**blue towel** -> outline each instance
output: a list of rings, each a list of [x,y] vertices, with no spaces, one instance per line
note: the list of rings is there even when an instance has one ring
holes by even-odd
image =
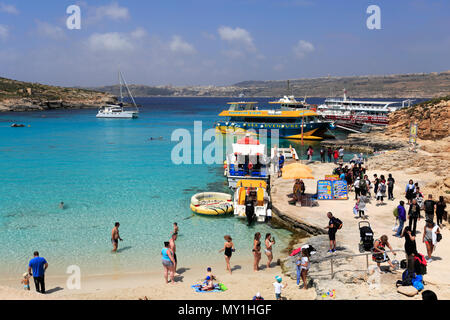
[[[219,289],[219,285],[215,285],[214,287],[216,288],[214,290],[204,291],[201,290],[201,286],[203,285],[198,284],[196,285],[192,285],[191,288],[193,288],[196,292],[200,293],[217,292],[223,292],[223,291]]]

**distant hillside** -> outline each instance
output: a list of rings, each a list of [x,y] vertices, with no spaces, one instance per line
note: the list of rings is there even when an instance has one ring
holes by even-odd
[[[448,95],[450,91],[450,71],[440,73],[375,76],[332,77],[309,79],[298,79],[290,80],[290,93],[298,97],[318,97],[341,96],[345,88],[349,96],[357,98],[431,98]],[[190,86],[182,87],[160,86],[156,87],[141,85],[130,85],[133,95],[142,97],[157,96],[217,96],[236,97],[243,93],[246,97],[279,97],[287,94],[287,79],[278,81],[247,81],[228,86]],[[118,95],[120,90],[118,86],[93,88],[93,89]]]
[[[107,103],[112,103],[116,100],[113,95],[102,92],[98,92],[91,90],[50,86],[36,83],[32,83],[13,80],[0,77],[0,111],[27,111],[66,108],[96,108]]]

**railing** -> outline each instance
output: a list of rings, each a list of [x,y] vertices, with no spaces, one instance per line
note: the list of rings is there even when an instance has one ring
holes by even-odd
[[[375,254],[372,250],[371,252],[361,253],[360,254],[346,255],[335,256],[332,254],[319,260],[315,260],[315,262],[321,262],[326,260],[330,260],[331,268],[331,279],[335,278],[334,277],[333,260],[336,259],[340,259],[352,257],[362,256],[366,256],[366,269],[368,269],[369,265],[369,255],[371,255]],[[390,252],[405,252],[405,250],[397,249],[398,250],[393,250],[389,251]],[[384,253],[388,253],[389,252],[387,251]]]

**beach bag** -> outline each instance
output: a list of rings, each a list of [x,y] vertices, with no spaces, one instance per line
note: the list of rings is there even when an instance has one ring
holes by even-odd
[[[424,256],[421,254],[419,253],[415,255],[414,260],[414,269],[416,274],[419,275],[425,275],[427,272],[427,263]]]
[[[393,210],[393,214],[395,218],[398,218],[398,207],[397,207]]]
[[[415,275],[414,273],[410,273],[408,270],[405,270],[402,274],[402,285],[405,286],[410,286],[412,285],[412,281],[415,277]]]
[[[354,215],[358,215],[358,208],[356,205],[353,209],[353,211]]]
[[[424,289],[423,280],[423,279],[422,275],[417,275],[412,281],[412,283],[413,287],[420,291]]]
[[[441,233],[437,233],[436,236],[436,241],[439,242],[442,240],[442,234]]]
[[[407,261],[408,260],[404,259],[400,261],[400,268],[402,269],[406,269],[407,267]]]
[[[337,230],[342,229],[343,223],[340,219],[336,218],[334,218],[333,224]]]

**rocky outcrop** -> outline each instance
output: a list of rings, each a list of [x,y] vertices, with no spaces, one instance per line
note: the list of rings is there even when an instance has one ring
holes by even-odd
[[[58,87],[18,81],[2,78],[0,78],[0,111],[12,111],[16,112],[33,111],[56,109],[70,109],[97,108],[106,104],[110,104],[116,102],[116,98],[110,94],[88,90],[73,88]]]
[[[446,98],[437,99],[409,108],[404,108],[389,115],[389,124],[386,131],[388,135],[409,137],[410,125],[413,121],[418,123],[418,138],[425,140],[435,140],[447,137],[450,133],[450,96],[444,97]]]
[[[377,135],[373,133],[361,133],[357,134],[353,133],[349,134],[347,138],[342,140],[325,140],[321,142],[321,145],[327,148],[330,147],[334,149],[338,148],[343,147],[346,152],[365,153],[372,153],[383,150],[393,150],[401,148],[406,146],[406,143],[402,141],[393,141],[382,135]]]

